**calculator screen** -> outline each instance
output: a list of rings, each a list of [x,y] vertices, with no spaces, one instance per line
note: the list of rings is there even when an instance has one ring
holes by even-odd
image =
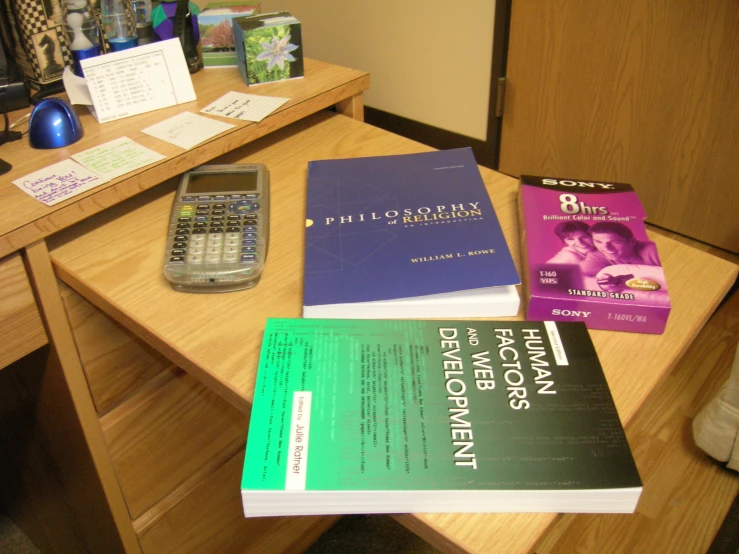
[[[196,173],[190,174],[187,186],[187,193],[207,193],[230,192],[253,192],[257,191],[258,179],[258,172],[254,171],[247,172],[229,172],[207,173]]]

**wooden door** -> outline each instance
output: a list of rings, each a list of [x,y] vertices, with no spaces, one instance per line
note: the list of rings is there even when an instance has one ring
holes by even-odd
[[[585,0],[512,0],[505,105],[503,118],[499,171],[516,176],[523,174],[629,182],[635,187],[645,207],[651,223],[739,254],[739,3],[735,0],[674,0],[668,3],[649,0],[612,0],[604,3]]]

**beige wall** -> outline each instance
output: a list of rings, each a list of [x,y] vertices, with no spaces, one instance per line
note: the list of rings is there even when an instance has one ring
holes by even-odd
[[[288,10],[302,22],[305,56],[371,72],[371,89],[365,94],[365,105],[480,140],[486,140],[487,118],[495,0],[464,0],[457,2],[429,0],[262,0],[262,12]]]

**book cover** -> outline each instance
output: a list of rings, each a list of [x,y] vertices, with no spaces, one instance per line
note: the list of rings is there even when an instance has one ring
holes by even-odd
[[[198,16],[198,22],[201,44],[202,59],[205,68],[237,68],[237,61],[232,20],[237,17],[242,17],[260,13],[260,4],[213,3],[208,5]]]
[[[304,77],[304,66],[302,40],[302,31],[300,22],[288,12],[283,11],[235,18],[232,23],[236,50],[237,64],[242,77],[247,85],[251,85],[288,79]]]
[[[470,148],[412,154],[309,162],[308,177],[305,250],[304,317],[349,317],[358,318],[405,317],[493,317],[517,314],[520,300],[515,287],[520,280],[488,193]]]
[[[241,486],[244,511],[247,517],[282,515],[435,512],[632,512],[636,507],[642,484],[609,389],[585,325],[581,323],[435,320],[354,320],[268,319],[262,343]]]
[[[671,307],[667,283],[655,243],[649,239],[644,222],[646,213],[634,189],[628,184],[576,179],[563,179],[529,176],[522,176],[520,182],[519,209],[519,225],[521,233],[527,320],[582,320],[589,328],[658,334],[664,333]]]

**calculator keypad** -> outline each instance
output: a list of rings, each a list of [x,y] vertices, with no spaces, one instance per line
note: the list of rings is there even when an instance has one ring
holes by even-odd
[[[184,263],[196,265],[207,264],[245,264],[257,261],[257,240],[261,238],[259,194],[239,194],[241,195],[221,196],[183,197],[181,207],[173,216],[171,231],[173,235],[170,245],[169,263]]]

